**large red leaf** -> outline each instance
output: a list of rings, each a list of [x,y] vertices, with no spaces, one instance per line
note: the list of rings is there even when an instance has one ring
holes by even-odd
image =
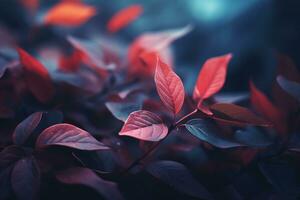
[[[97,14],[96,13],[96,9],[92,6],[86,5],[82,3],[78,2],[72,2],[64,1],[60,3],[59,3],[53,7],[45,14],[44,19],[44,23],[47,24],[65,26],[72,26],[70,27],[78,26],[86,22],[92,17]]]
[[[150,62],[145,61],[148,56],[147,54],[157,54],[163,62],[168,64],[172,66],[172,59],[170,51],[168,47],[172,42],[182,37],[188,33],[193,29],[190,25],[185,27],[171,30],[167,30],[158,32],[152,32],[146,33],[136,38],[129,48],[128,53],[128,58],[130,66],[129,70],[129,74],[137,76],[150,77],[154,74],[156,65],[155,66],[156,62]]]
[[[87,132],[77,127],[70,124],[56,124],[46,129],[41,133],[36,142],[36,146],[37,148],[41,148],[54,145],[57,146],[63,146],[77,149],[82,150],[102,150],[107,149],[109,148],[94,138]]]
[[[194,100],[195,100],[200,104],[201,104],[203,100],[208,98],[210,97],[219,91],[223,86],[224,85],[227,72],[227,68],[228,64],[232,57],[232,54],[228,54],[221,56],[212,58],[207,60],[204,64],[198,76],[194,90],[193,95]]]
[[[109,21],[107,25],[107,28],[109,32],[113,33],[118,31],[129,24],[140,16],[143,11],[143,7],[140,5],[132,5],[130,6],[125,8],[116,13]]]
[[[167,126],[163,123],[162,119],[154,113],[147,111],[143,110],[139,110],[131,113],[125,122],[125,123],[122,129],[119,134],[119,135],[123,135],[132,137],[143,140],[150,141],[158,141],[167,136],[168,130]]]
[[[162,62],[157,57],[157,63],[155,75],[154,79],[155,81],[157,91],[161,99],[164,104],[174,115],[181,111],[185,96],[184,87],[182,82],[179,76],[166,64]]]
[[[218,120],[219,119],[225,123],[228,122],[230,125],[230,123],[234,125],[247,125],[264,126],[268,127],[272,125],[271,124],[263,119],[256,115],[248,109],[243,107],[232,104],[220,103],[218,103],[211,106],[210,107],[210,108],[214,115],[213,118],[217,119]]]
[[[17,49],[20,59],[20,61],[24,69],[24,72],[25,80],[29,89],[36,98],[40,101],[44,103],[45,103],[52,99],[52,98],[54,94],[54,88],[49,74],[47,70],[40,62],[30,55],[27,52],[20,48]]]
[[[285,129],[283,123],[284,125],[283,117],[280,111],[261,91],[257,88],[256,87],[252,81],[250,83],[250,89],[251,93],[250,100],[251,98],[251,103],[255,110],[258,112],[268,120],[273,123],[274,126],[278,128],[278,130],[282,132]]]

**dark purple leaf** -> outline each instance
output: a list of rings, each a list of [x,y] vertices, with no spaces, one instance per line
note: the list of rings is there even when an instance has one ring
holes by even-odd
[[[173,161],[157,161],[150,164],[146,167],[146,171],[148,172],[155,177],[165,183],[177,190],[188,195],[202,199],[212,199],[211,195],[210,194],[205,187],[200,184],[192,175],[189,171],[183,164]]]
[[[11,178],[11,184],[14,192],[18,200],[26,200],[30,199],[31,200],[38,199],[38,195],[40,184],[40,173],[39,168],[34,158],[32,157],[28,157],[18,161],[15,165],[12,171]]]
[[[94,138],[87,132],[77,127],[70,124],[58,124],[50,127],[44,130],[38,138],[36,142],[36,147],[39,148],[43,148],[49,146],[55,145],[56,146],[63,146],[77,149],[82,150],[104,150],[109,148]]]
[[[122,200],[123,198],[115,182],[107,181],[102,179],[91,170],[87,168],[76,167],[65,170],[61,171],[56,174],[56,178],[61,182],[65,184],[78,185],[83,185],[92,188],[107,200]]]
[[[16,128],[13,134],[13,139],[14,143],[20,145],[24,144],[29,137],[41,121],[43,113],[41,112],[37,112],[32,114],[20,123]]]

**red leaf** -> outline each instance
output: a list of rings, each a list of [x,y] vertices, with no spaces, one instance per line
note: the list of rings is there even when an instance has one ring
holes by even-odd
[[[44,17],[44,24],[56,25],[65,26],[69,26],[71,27],[78,26],[86,22],[92,17],[97,14],[96,13],[96,9],[92,6],[86,5],[82,3],[78,2],[70,2],[64,1],[59,3],[47,11],[46,15]]]
[[[250,87],[251,95],[250,100],[251,98],[251,103],[255,110],[258,112],[268,120],[276,127],[282,132],[285,129],[283,123],[283,117],[279,109],[277,109],[269,99],[258,89],[256,87],[252,81],[250,81]]]
[[[80,66],[80,64],[83,58],[83,53],[80,51],[76,49],[75,49],[73,53],[69,56],[66,56],[62,55],[59,60],[59,70],[63,71],[64,72],[74,72],[78,70]]]
[[[184,102],[185,95],[184,88],[183,84],[179,76],[166,64],[160,61],[158,57],[157,58],[157,62],[156,67],[155,78],[154,76],[157,91],[161,99],[164,104],[174,115],[178,113],[181,109]]]
[[[243,107],[232,104],[220,103],[218,103],[213,105],[210,108],[214,115],[213,118],[218,119],[216,120],[220,119],[220,121],[228,122],[232,122],[233,125],[246,125],[263,126],[267,127],[272,126],[267,122],[263,119],[259,117],[252,112],[248,109]]]
[[[219,91],[223,86],[224,85],[227,72],[227,68],[228,64],[232,57],[232,54],[228,54],[221,56],[212,58],[207,60],[204,64],[198,76],[198,78],[194,89],[193,96],[194,100],[198,102],[198,104],[201,104],[203,100],[208,98],[210,97]]]
[[[192,30],[192,26],[187,26],[182,28],[170,30],[160,31],[162,32],[152,32],[146,33],[136,38],[134,42],[130,46],[128,52],[128,59],[130,64],[129,73],[131,75],[147,77],[152,77],[155,71],[156,63],[151,59],[152,55],[151,54],[155,54],[159,56],[159,57],[163,62],[168,64],[172,67],[172,59],[170,51],[167,47],[174,41],[182,37],[188,33]],[[148,54],[150,54],[150,61],[151,62],[147,62],[148,58]]]
[[[140,16],[143,11],[143,7],[140,5],[132,5],[130,6],[125,8],[116,13],[109,21],[107,25],[107,28],[109,32],[113,33],[118,31],[129,24]]]
[[[158,141],[167,136],[168,130],[167,126],[163,123],[162,119],[154,113],[147,111],[143,110],[139,110],[139,111],[132,112],[127,119],[122,129],[119,134],[120,135],[124,135],[147,141]]]
[[[77,127],[70,124],[56,124],[46,129],[41,133],[36,142],[36,147],[39,148],[43,148],[45,147],[54,145],[59,146],[63,146],[77,149],[82,150],[92,151],[93,150],[100,150],[109,149],[104,144],[98,141],[94,138],[87,132]]]
[[[20,48],[17,49],[20,59],[20,61],[23,66],[24,70],[25,80],[29,89],[36,98],[40,101],[44,103],[45,103],[51,100],[54,94],[54,88],[49,74],[47,70],[40,62],[30,55],[27,52]]]

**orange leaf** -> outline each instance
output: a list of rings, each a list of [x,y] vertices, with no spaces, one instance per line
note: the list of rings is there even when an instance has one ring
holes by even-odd
[[[227,72],[227,68],[228,64],[232,57],[232,54],[225,54],[227,55],[212,58],[207,60],[204,64],[198,76],[198,78],[194,89],[193,96],[194,100],[198,101],[199,103],[197,104],[201,104],[203,100],[208,98],[210,97],[219,91],[223,86],[225,82]]]
[[[112,33],[113,33],[118,31],[129,24],[140,16],[143,11],[143,7],[140,5],[132,5],[130,6],[125,8],[116,13],[109,21],[107,25],[107,30]]]
[[[62,1],[64,2],[59,3],[53,7],[48,11],[44,17],[44,23],[52,25],[69,26],[71,27],[78,26],[86,22],[92,17],[97,14],[96,13],[96,8],[92,6],[86,5],[82,3],[76,2],[68,2]]]

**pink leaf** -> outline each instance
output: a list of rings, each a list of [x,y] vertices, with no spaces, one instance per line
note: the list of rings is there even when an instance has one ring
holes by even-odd
[[[57,146],[63,146],[77,149],[82,150],[92,151],[93,150],[100,150],[109,149],[104,144],[98,141],[94,138],[87,132],[77,127],[70,124],[56,124],[46,129],[41,133],[36,142],[36,147],[38,148],[42,148],[54,145]]]
[[[184,102],[185,95],[184,88],[183,84],[179,76],[166,64],[162,62],[157,58],[155,77],[154,76],[157,91],[161,99],[164,104],[174,115],[178,113],[181,109]]]
[[[154,113],[147,111],[143,110],[139,110],[131,113],[125,122],[125,123],[122,129],[119,134],[120,135],[124,135],[147,141],[158,141],[164,138],[168,134],[168,130],[167,126],[163,123],[162,119]]]

